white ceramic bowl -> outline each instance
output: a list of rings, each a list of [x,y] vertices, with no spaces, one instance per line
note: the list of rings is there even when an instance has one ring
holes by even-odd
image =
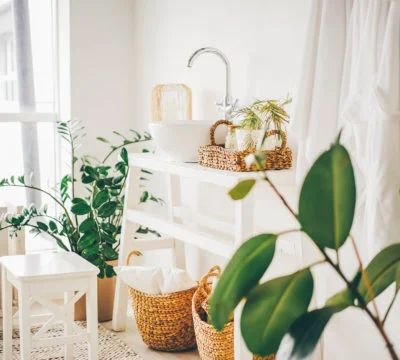
[[[164,123],[162,122],[149,124],[150,132],[158,148],[161,152],[163,157],[170,161],[194,162],[198,162],[198,148],[203,145],[206,145],[210,143],[209,136],[209,130],[214,122],[212,121],[190,120],[192,121],[180,121]]]

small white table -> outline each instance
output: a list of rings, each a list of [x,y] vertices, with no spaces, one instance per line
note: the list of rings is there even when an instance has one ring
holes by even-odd
[[[97,360],[98,327],[97,322],[97,280],[98,268],[74,253],[64,252],[62,253],[47,253],[11,256],[5,256],[0,259],[2,266],[3,329],[3,347],[4,359],[12,359],[12,332],[13,326],[12,303],[12,285],[18,290],[19,310],[13,317],[19,316],[20,340],[20,346],[21,360],[31,359],[31,350],[36,347],[41,347],[59,345],[65,345],[65,360],[73,360],[73,344],[87,339],[89,352],[87,358],[91,360]],[[80,333],[74,333],[74,303],[86,293],[87,321],[87,330]],[[50,311],[49,317],[40,329],[32,337],[31,332],[32,319],[34,318],[30,312],[33,303],[38,303]],[[64,326],[64,337],[51,338],[42,336],[57,322],[62,322]],[[55,296],[64,293],[64,303],[58,304],[53,301]]]

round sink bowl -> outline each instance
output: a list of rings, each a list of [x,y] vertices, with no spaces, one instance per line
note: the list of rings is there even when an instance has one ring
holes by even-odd
[[[189,120],[191,121],[180,121],[164,123],[162,122],[149,124],[149,129],[152,136],[163,157],[170,161],[193,162],[198,162],[198,148],[201,146],[210,144],[209,134],[209,130],[215,121]]]

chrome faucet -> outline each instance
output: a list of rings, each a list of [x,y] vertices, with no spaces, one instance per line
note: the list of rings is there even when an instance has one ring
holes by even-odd
[[[224,101],[216,104],[219,108],[223,109],[225,115],[225,119],[229,120],[232,118],[232,114],[235,109],[236,105],[237,105],[238,99],[233,100],[231,93],[231,72],[230,63],[227,57],[218,49],[211,47],[205,47],[197,50],[192,54],[188,62],[187,67],[191,68],[194,62],[200,55],[208,53],[214,54],[218,56],[224,63],[226,68],[226,91]]]

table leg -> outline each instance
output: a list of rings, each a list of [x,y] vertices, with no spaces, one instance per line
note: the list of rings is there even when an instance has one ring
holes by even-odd
[[[19,290],[18,298],[19,302],[19,307],[20,345],[21,360],[26,360],[31,359],[31,332],[30,325],[31,327],[30,318],[30,294],[28,290],[23,285]]]
[[[3,320],[3,347],[4,359],[11,359],[12,355],[12,294],[12,287],[11,283],[7,279],[7,271],[3,266],[2,273],[2,298]]]
[[[235,221],[236,225],[235,230],[235,245],[237,248],[252,236],[254,231],[253,220],[254,222],[253,213],[253,194],[251,193],[241,201],[235,201]],[[240,322],[243,305],[243,301],[236,309],[234,314],[235,318],[234,334],[235,344],[234,342],[235,360],[252,360],[253,356],[247,348],[242,337],[240,327]]]
[[[70,300],[74,297],[74,292],[65,292],[64,295],[64,303],[66,314],[65,313],[64,334],[66,336],[71,336],[73,333],[74,311],[74,304],[69,304]],[[73,360],[73,344],[66,344],[65,347],[65,360]]]
[[[98,315],[97,292],[97,277],[93,277],[93,278],[89,280],[89,287],[88,291],[86,295],[86,302],[87,324],[87,330],[89,334],[88,349],[88,360],[98,360]]]

